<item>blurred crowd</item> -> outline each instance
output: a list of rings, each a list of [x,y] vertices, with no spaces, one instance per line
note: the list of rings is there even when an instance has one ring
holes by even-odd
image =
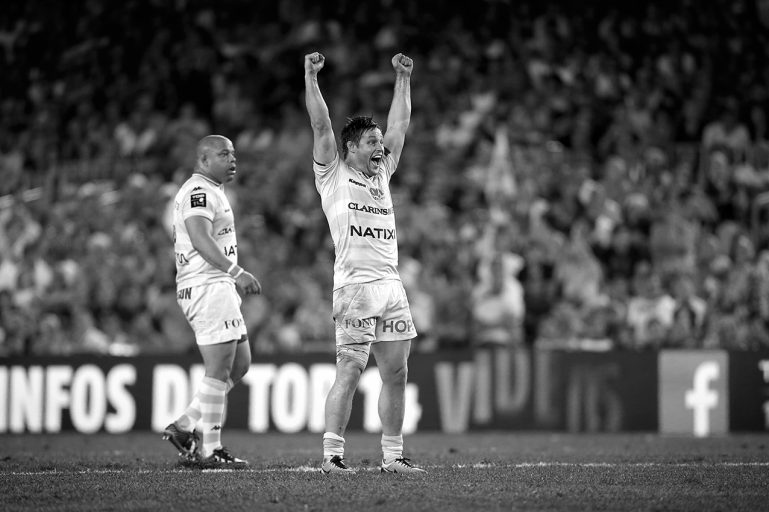
[[[176,302],[168,204],[193,167],[195,142],[206,133],[220,133],[232,139],[238,155],[238,180],[227,189],[236,215],[240,262],[260,278],[264,294],[243,301],[252,347],[259,352],[333,350],[331,299],[333,247],[312,176],[312,135],[303,102],[303,54],[318,50],[328,61],[319,78],[337,133],[351,114],[371,114],[384,126],[392,92],[391,56],[402,50],[414,59],[412,120],[399,170],[392,182],[400,247],[400,269],[420,335],[414,349],[428,351],[479,346],[517,346],[592,350],[680,348],[769,349],[769,64],[769,0],[652,1],[623,5],[608,1],[546,2],[492,0],[446,5],[436,0],[314,1],[154,0],[42,2],[10,2],[0,13],[0,231],[0,355],[102,353],[122,355],[195,351],[193,336]]]

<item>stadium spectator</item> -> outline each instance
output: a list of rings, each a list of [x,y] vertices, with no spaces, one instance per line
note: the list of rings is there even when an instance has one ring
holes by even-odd
[[[636,271],[632,281],[632,291],[628,300],[627,315],[627,321],[633,332],[632,348],[638,349],[659,348],[665,337],[665,332],[672,324],[675,302],[673,298],[664,290],[660,275],[648,264],[642,264],[636,267]]]
[[[699,235],[697,224],[686,217],[685,211],[678,200],[670,200],[663,211],[651,222],[650,231],[648,239],[651,262],[656,272],[665,277],[678,272],[689,272],[694,270],[695,250],[695,244]]]
[[[718,117],[705,125],[703,129],[702,140],[702,146],[706,153],[710,153],[714,151],[723,151],[731,163],[744,161],[747,157],[751,142],[751,137],[747,125],[740,119],[739,105],[735,98],[728,98],[721,107]]]
[[[585,305],[590,307],[606,303],[606,297],[603,291],[604,283],[604,276],[603,271],[588,242],[588,229],[587,222],[583,219],[576,219],[572,225],[569,239],[555,262],[554,277],[559,286],[561,297],[565,300],[571,301],[580,306]]]
[[[691,272],[680,272],[672,278],[671,295],[675,301],[675,307],[672,322],[664,346],[671,348],[687,348],[692,349],[701,347],[707,312],[707,302],[699,296],[696,287],[696,282]]]
[[[522,266],[522,260],[519,256],[509,253],[493,252],[481,260],[478,271],[478,281],[472,291],[473,343],[480,347],[522,347],[525,343],[523,326],[525,317],[524,294],[523,288],[517,276]]]

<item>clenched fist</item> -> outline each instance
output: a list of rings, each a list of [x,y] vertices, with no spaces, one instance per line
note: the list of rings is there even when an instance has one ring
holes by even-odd
[[[413,63],[412,59],[401,53],[397,53],[392,59],[392,63],[393,67],[397,74],[401,74],[410,75],[413,69]]]
[[[305,72],[311,74],[317,74],[324,66],[325,58],[320,52],[314,52],[309,54],[305,55],[304,62]]]

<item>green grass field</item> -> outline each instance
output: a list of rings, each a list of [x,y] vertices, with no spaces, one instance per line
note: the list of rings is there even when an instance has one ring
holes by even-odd
[[[251,466],[242,470],[196,470],[180,466],[172,446],[153,433],[83,435],[68,433],[57,435],[0,435],[0,509],[7,511],[30,510],[169,510],[336,511],[353,510],[432,511],[510,510],[533,511],[769,511],[769,435],[739,435],[708,439],[618,434],[581,435],[536,433],[417,434],[406,437],[407,456],[430,472],[422,477],[379,474],[379,435],[356,433],[347,434],[346,459],[357,469],[356,474],[330,477],[319,473],[320,434],[255,434],[225,429],[224,442],[235,454],[249,458]]]

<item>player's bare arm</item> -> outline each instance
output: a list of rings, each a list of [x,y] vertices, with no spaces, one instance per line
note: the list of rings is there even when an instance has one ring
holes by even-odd
[[[309,116],[314,138],[313,153],[314,160],[320,164],[329,164],[336,155],[336,144],[329,113],[328,108],[320,90],[318,82],[318,72],[324,67],[325,57],[317,51],[306,55],[304,59],[305,77],[305,89],[306,106]]]
[[[184,220],[192,245],[209,264],[225,272],[229,272],[235,279],[236,284],[244,293],[248,295],[261,293],[261,285],[254,275],[238,266],[230,270],[232,263],[222,252],[212,235],[213,227],[213,223],[204,217],[200,216],[194,216]]]
[[[411,110],[410,79],[414,65],[412,59],[402,53],[398,53],[391,60],[396,75],[392,102],[388,115],[386,131],[384,135],[384,145],[391,153],[397,166],[404,144],[406,133],[410,122]]]

